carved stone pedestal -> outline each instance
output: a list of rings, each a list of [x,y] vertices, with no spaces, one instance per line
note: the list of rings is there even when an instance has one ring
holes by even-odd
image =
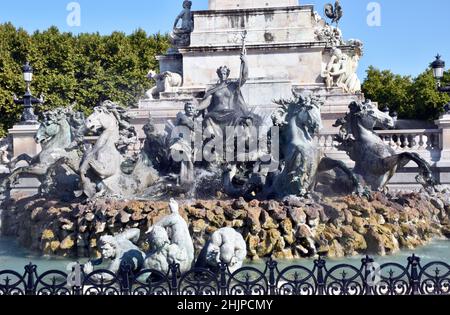
[[[438,118],[440,119],[435,121],[435,123],[441,131],[442,132],[440,140],[441,150],[442,148],[440,162],[447,162],[449,165],[450,159],[450,114],[445,114]]]
[[[36,133],[39,128],[39,124],[29,125],[23,125],[17,124],[13,128],[9,130],[9,134],[12,138],[13,146],[13,157],[16,157],[22,154],[27,154],[32,157],[38,154],[41,150],[40,145],[35,142],[34,138]]]
[[[35,142],[34,138],[39,127],[39,124],[27,125],[22,125],[18,124],[8,131],[12,139],[13,158],[20,156],[22,154],[27,154],[31,157],[36,156],[41,150],[41,146]],[[38,191],[40,183],[36,178],[23,176],[10,192],[9,198],[21,198],[35,195]],[[16,167],[25,166],[21,161]]]

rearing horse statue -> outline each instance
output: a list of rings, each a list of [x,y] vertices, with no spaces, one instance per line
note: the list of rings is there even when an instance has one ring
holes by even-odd
[[[328,157],[319,149],[316,139],[322,129],[321,108],[323,104],[323,100],[315,96],[310,92],[304,92],[299,94],[294,94],[295,98],[292,100],[283,100],[278,102],[280,108],[274,113],[272,117],[274,125],[280,127],[280,141],[281,157],[284,167],[278,175],[274,177],[272,185],[267,193],[269,197],[283,197],[289,195],[305,196],[315,189],[318,183],[320,174],[326,172],[336,169],[342,171],[351,182],[353,192],[363,196],[366,192],[365,189],[351,170],[341,161],[335,160]]]
[[[341,170],[351,182],[351,190],[360,195],[368,193],[353,173],[342,161],[334,160],[325,156],[318,146],[316,139],[322,126],[321,111],[322,99],[315,97],[312,93],[307,91],[299,94],[294,94],[295,98],[291,100],[282,100],[277,102],[280,106],[272,115],[273,125],[279,128],[279,139],[280,159],[276,162],[272,152],[271,168],[269,172],[267,165],[261,162],[256,166],[250,179],[238,187],[233,179],[236,175],[238,170],[236,166],[232,167],[224,174],[226,193],[232,196],[244,196],[248,198],[255,197],[261,199],[273,198],[278,199],[291,195],[302,197],[308,196],[316,187],[319,181],[319,174],[336,169]],[[273,164],[279,164],[278,170],[273,170]],[[268,135],[271,141],[276,141],[272,135]]]
[[[146,188],[154,184],[159,177],[151,164],[147,163],[142,159],[138,160],[130,174],[123,172],[125,159],[119,150],[120,145],[128,142],[127,138],[130,133],[135,133],[134,129],[129,123],[124,109],[109,101],[106,101],[100,106],[95,108],[93,114],[86,119],[86,125],[87,129],[93,132],[99,132],[100,136],[92,149],[86,152],[83,158],[79,172],[81,179],[82,189],[84,193],[88,198],[92,198],[102,196],[106,194],[130,197],[140,193]]]
[[[35,137],[35,141],[42,146],[42,150],[39,154],[32,158],[25,154],[18,157],[11,161],[9,165],[10,169],[13,169],[12,173],[1,182],[0,187],[0,191],[3,192],[11,188],[21,176],[26,175],[36,176],[43,185],[49,175],[49,171],[54,164],[63,157],[71,170],[78,170],[81,159],[80,136],[84,127],[84,115],[80,112],[74,112],[70,106],[69,108],[59,108],[43,113],[43,119]],[[16,168],[16,165],[21,161],[27,161],[30,166]]]
[[[103,131],[92,149],[85,154],[80,169],[80,174],[84,193],[90,198],[94,197],[101,189],[106,189],[112,184],[117,182],[121,172],[120,167],[124,160],[116,146],[120,139],[119,128],[119,123],[115,116],[106,107],[96,107],[93,114],[88,117],[86,121],[86,128],[94,132]],[[105,187],[97,187],[97,181],[100,181]],[[111,190],[118,190],[111,187],[108,188]]]
[[[349,156],[356,164],[354,170],[355,174],[362,178],[366,184],[374,191],[386,189],[388,183],[398,170],[406,165],[411,161],[417,164],[419,170],[419,174],[416,178],[417,182],[426,188],[433,187],[438,183],[433,176],[430,165],[416,153],[407,152],[398,154],[377,135],[374,131],[375,127],[386,129],[395,127],[394,120],[386,113],[381,112],[369,99],[365,103],[352,102],[349,107],[349,112],[344,118],[337,121],[334,127],[341,127],[340,133],[336,140],[341,144],[337,147],[341,150],[346,151]]]

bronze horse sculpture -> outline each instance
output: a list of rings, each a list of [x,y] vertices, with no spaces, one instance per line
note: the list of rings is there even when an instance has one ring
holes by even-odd
[[[394,127],[396,122],[386,113],[382,112],[369,100],[363,103],[356,102],[352,102],[349,107],[349,112],[344,118],[337,121],[334,127],[341,127],[340,132],[336,139],[339,143],[338,148],[346,152],[355,163],[354,171],[373,191],[384,190],[389,182],[398,170],[412,161],[419,167],[419,174],[416,178],[417,182],[427,188],[432,187],[438,184],[432,174],[430,165],[416,153],[406,152],[398,154],[377,135],[374,130],[376,127],[385,129]]]
[[[35,142],[41,145],[42,150],[39,154],[32,158],[25,154],[19,156],[9,163],[9,168],[14,171],[0,183],[0,191],[3,192],[10,189],[14,186],[21,177],[26,175],[37,177],[41,183],[41,190],[48,185],[45,183],[50,180],[53,167],[60,159],[64,158],[68,166],[66,171],[70,172],[79,168],[82,154],[82,135],[84,131],[84,115],[80,112],[76,112],[70,107],[66,108],[59,108],[43,113],[43,119],[35,136]],[[22,161],[26,161],[30,166],[20,167],[16,168],[17,164]]]
[[[81,180],[81,185],[82,193],[89,198],[100,197],[106,195],[116,195],[128,197],[138,194],[155,183],[159,177],[158,172],[154,169],[152,164],[146,159],[139,158],[130,170],[125,171],[126,162],[126,158],[119,148],[127,143],[134,137],[136,133],[133,127],[128,123],[129,117],[124,109],[114,103],[106,100],[102,105],[95,108],[93,113],[86,120],[86,128],[93,132],[97,132],[100,134],[95,144],[91,149],[86,151],[79,168],[79,173]]]
[[[272,156],[270,171],[266,163],[259,162],[252,166],[254,170],[249,180],[239,186],[235,185],[238,168],[234,165],[225,175],[225,185],[226,193],[232,196],[247,196],[247,198],[255,197],[261,199],[273,198],[278,199],[293,195],[301,197],[308,196],[317,186],[320,174],[336,169],[342,171],[350,181],[351,189],[355,194],[364,195],[368,193],[353,173],[342,161],[334,160],[325,156],[318,146],[316,139],[322,126],[321,111],[322,100],[316,97],[310,92],[305,92],[298,94],[294,94],[294,99],[277,101],[279,107],[272,115],[273,125],[279,128],[279,139],[275,139],[269,135],[272,141],[279,140],[279,147],[280,153],[279,162]],[[273,163],[280,165],[277,170],[273,170]]]

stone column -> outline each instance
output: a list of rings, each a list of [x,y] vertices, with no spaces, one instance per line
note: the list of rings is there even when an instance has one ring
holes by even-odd
[[[14,158],[22,154],[27,154],[32,157],[38,154],[41,150],[41,146],[35,142],[34,138],[38,129],[40,125],[38,124],[33,124],[29,125],[23,124],[18,124],[8,131],[12,139],[13,151],[13,156]]]
[[[439,179],[442,184],[450,184],[450,113],[445,113],[437,120],[435,122],[441,132],[440,140],[441,154],[440,160],[436,164],[436,166],[439,170]]]

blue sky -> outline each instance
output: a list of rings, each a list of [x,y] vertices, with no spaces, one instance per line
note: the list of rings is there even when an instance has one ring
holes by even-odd
[[[360,64],[359,74],[363,78],[365,70],[370,64],[382,69],[390,69],[397,73],[411,75],[416,75],[424,70],[437,52],[441,53],[450,66],[450,48],[448,15],[450,11],[450,0],[413,1],[409,0],[381,0],[377,1],[381,6],[381,27],[369,27],[366,21],[368,13],[367,6],[370,0],[341,0],[345,13],[340,25],[346,38],[359,38],[365,42],[365,54]],[[83,32],[98,32],[105,34],[117,30],[129,33],[140,27],[150,33],[170,31],[174,18],[180,11],[182,0],[77,0],[81,7],[81,27],[69,27],[66,22],[67,14],[66,7],[70,0],[2,0],[0,6],[0,22],[9,21],[30,31],[45,29],[52,25],[56,25],[62,30],[76,33]],[[318,12],[322,14],[324,4],[330,1],[300,0],[301,4],[314,4]],[[208,0],[193,0],[195,10],[207,10]]]

